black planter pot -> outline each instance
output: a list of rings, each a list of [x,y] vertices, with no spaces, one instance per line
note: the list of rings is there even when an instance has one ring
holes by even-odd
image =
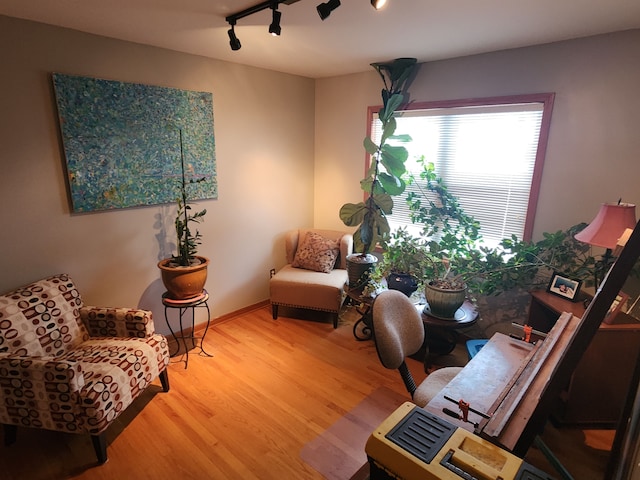
[[[349,289],[354,290],[361,290],[366,286],[369,280],[370,274],[374,268],[378,260],[374,255],[370,254],[363,255],[356,253],[346,256],[347,266]]]
[[[409,297],[417,290],[418,286],[416,279],[412,276],[408,274],[394,273],[390,273],[386,279],[388,288],[392,290],[396,290],[400,291]]]

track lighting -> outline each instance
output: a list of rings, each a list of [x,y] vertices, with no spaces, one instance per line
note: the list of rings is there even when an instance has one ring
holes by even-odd
[[[267,0],[258,4],[236,13],[228,16],[225,19],[231,27],[228,31],[231,49],[235,51],[241,49],[241,44],[235,33],[235,26],[238,20],[245,17],[269,8],[272,10],[272,21],[268,29],[269,33],[278,37],[281,33],[281,28],[280,23],[282,14],[278,9],[280,4],[290,5],[301,0]],[[331,12],[341,5],[340,0],[328,0],[324,3],[317,5],[317,11],[321,19],[324,20],[330,16]],[[381,8],[386,4],[386,0],[370,0],[372,5],[376,10]]]
[[[235,34],[234,27],[239,19],[243,18],[266,9],[271,8],[273,11],[272,22],[269,27],[269,33],[276,36],[280,35],[281,31],[280,22],[282,13],[277,10],[280,4],[284,4],[289,5],[297,2],[301,0],[268,0],[231,15],[228,16],[224,19],[233,27],[228,31],[232,50],[236,50],[240,49],[240,43]]]
[[[277,3],[272,7],[273,11],[272,18],[272,22],[269,27],[269,33],[275,36],[279,36],[281,33],[281,25],[280,27],[281,13],[277,9]]]
[[[237,51],[241,48],[241,44],[235,33],[234,28],[235,24],[231,24],[231,28],[228,31],[228,33],[230,41],[230,46],[233,51]]]
[[[330,16],[331,12],[337,8],[341,5],[340,0],[329,0],[325,3],[322,3],[317,6],[317,11],[321,19],[324,20]]]

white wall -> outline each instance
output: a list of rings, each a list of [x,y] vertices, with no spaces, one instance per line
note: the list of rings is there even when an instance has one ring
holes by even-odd
[[[640,177],[640,97],[638,90],[640,83],[640,29],[576,40],[422,64],[410,89],[411,101],[428,101],[549,92],[556,93],[547,153],[534,228],[534,239],[539,239],[544,231],[556,231],[593,218],[601,202],[616,202],[621,196],[624,201],[637,204],[640,200],[638,181]],[[358,182],[363,177],[365,156],[362,141],[366,134],[366,114],[368,106],[381,104],[380,93],[382,82],[372,68],[368,73],[324,79],[316,81],[316,111],[315,222],[329,228],[340,228],[342,224],[337,213],[343,203],[360,201],[363,197]]]
[[[64,175],[64,156],[61,146],[50,74],[55,72],[209,92],[213,92],[215,137],[220,199],[198,202],[209,211],[200,229],[204,236],[200,253],[211,258],[207,288],[211,295],[212,316],[216,317],[268,299],[269,269],[284,264],[283,231],[312,224],[313,202],[314,81],[303,78],[110,39],[0,16],[0,195],[0,247],[2,263],[0,269],[0,293],[51,274],[66,272],[73,276],[87,304],[110,306],[140,306],[154,310],[157,328],[166,333],[160,296],[163,292],[156,264],[163,254],[156,238],[163,224],[171,236],[173,206],[155,206],[78,215],[70,211]]]

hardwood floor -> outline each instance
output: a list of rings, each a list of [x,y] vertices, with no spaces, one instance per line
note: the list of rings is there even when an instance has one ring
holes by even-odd
[[[207,335],[205,349],[215,355],[211,358],[190,354],[188,370],[175,358],[169,369],[171,391],[163,394],[158,380],[139,398],[108,431],[108,463],[97,466],[89,436],[19,428],[17,442],[9,447],[0,445],[0,478],[5,480],[84,479],[110,480],[115,479],[319,479],[324,477],[300,459],[300,449],[323,432],[377,388],[384,386],[408,397],[397,372],[384,369],[379,363],[373,342],[356,342],[352,333],[353,313],[349,312],[341,318],[338,329],[334,330],[328,317],[296,312],[296,318],[281,317],[274,322],[267,306],[213,324]],[[421,362],[410,360],[409,367],[418,380],[425,378]]]

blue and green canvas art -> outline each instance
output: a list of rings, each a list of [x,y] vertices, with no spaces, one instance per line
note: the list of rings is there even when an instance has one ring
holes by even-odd
[[[76,76],[52,74],[65,156],[73,212],[84,212],[170,203],[178,199],[182,173],[181,152],[182,147],[187,181],[204,179],[188,184],[190,200],[217,198],[217,185],[212,94],[208,93]],[[182,131],[182,146],[179,138]]]

